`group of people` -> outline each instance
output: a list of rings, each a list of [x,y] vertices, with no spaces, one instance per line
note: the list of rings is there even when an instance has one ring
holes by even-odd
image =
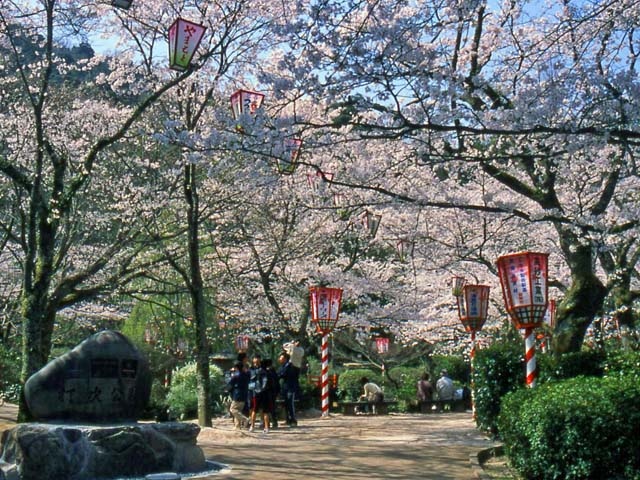
[[[229,411],[233,419],[234,427],[238,430],[248,427],[250,432],[254,432],[258,413],[262,418],[264,433],[269,433],[270,426],[277,427],[276,401],[278,397],[282,398],[285,408],[287,425],[291,427],[297,426],[295,402],[300,392],[299,378],[300,370],[291,361],[290,354],[283,351],[278,358],[280,366],[276,372],[271,359],[262,359],[259,354],[253,355],[250,366],[246,361],[246,355],[240,355],[231,372],[227,387],[231,400]]]
[[[430,381],[430,374],[425,372],[421,377],[417,384],[417,398],[419,402],[429,401],[434,399],[434,394],[437,393],[437,398],[441,400],[454,400],[455,389],[453,381],[448,375],[447,370],[443,369],[436,383],[435,388]]]

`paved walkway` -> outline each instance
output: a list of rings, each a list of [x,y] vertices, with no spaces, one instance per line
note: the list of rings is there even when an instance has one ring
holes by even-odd
[[[349,417],[333,415],[325,419],[314,415],[309,418],[301,418],[297,428],[282,427],[267,434],[233,431],[231,420],[224,418],[214,419],[214,427],[202,429],[197,443],[203,448],[206,458],[230,467],[217,474],[199,478],[210,480],[241,480],[326,479],[330,480],[389,479],[396,480],[405,479],[470,480],[475,478],[469,459],[470,455],[495,445],[475,428],[470,412],[423,415],[417,414]],[[0,430],[10,427],[15,415],[15,406],[0,407]]]

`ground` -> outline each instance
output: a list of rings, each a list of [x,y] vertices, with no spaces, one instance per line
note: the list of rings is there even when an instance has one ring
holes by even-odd
[[[260,480],[311,479],[354,480],[362,478],[373,479],[405,479],[470,480],[478,477],[471,465],[470,458],[482,450],[496,445],[476,429],[470,412],[462,412],[435,414],[397,414],[374,416],[346,416],[334,414],[325,419],[316,412],[307,412],[299,420],[299,428],[282,427],[267,434],[234,430],[230,418],[215,418],[213,428],[203,428],[197,440],[207,459],[228,466],[223,472],[199,478],[234,480],[256,479]],[[0,430],[12,426],[12,413],[1,407],[0,412]]]

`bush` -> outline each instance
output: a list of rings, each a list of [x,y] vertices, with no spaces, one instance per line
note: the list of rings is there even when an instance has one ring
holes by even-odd
[[[507,393],[515,390],[524,385],[524,371],[522,362],[524,351],[522,344],[517,342],[497,342],[487,348],[478,350],[475,357],[473,376],[475,396],[476,421],[479,428],[496,436],[498,432],[497,421],[500,411],[500,403],[503,396]]]
[[[407,411],[410,405],[416,401],[417,395],[417,383],[421,376],[425,371],[425,367],[396,367],[389,370],[389,377],[391,381],[385,384],[389,385],[386,389],[385,395],[390,398],[393,397],[399,402],[398,409],[401,411]]]
[[[606,378],[580,377],[568,380],[541,385],[534,389],[521,389],[505,396],[498,422],[499,431],[512,467],[521,475],[529,480],[582,479],[590,478],[627,479],[640,479],[640,453],[637,447],[637,439],[640,434],[640,387],[634,376],[619,376]]]
[[[431,372],[431,378],[435,387],[435,383],[440,376],[440,372],[444,369],[448,371],[448,376],[455,382],[468,385],[470,382],[470,364],[461,355],[450,355],[446,356],[442,355],[435,355],[432,357],[433,365],[433,369]]]
[[[197,387],[196,366],[195,362],[191,362],[173,372],[172,381],[166,400],[168,407],[170,417],[183,419],[192,418],[197,415]],[[221,413],[224,407],[222,401],[224,385],[224,375],[221,369],[214,365],[210,365],[210,376],[212,413]]]
[[[371,381],[379,385],[382,385],[382,378],[380,372],[367,369],[356,369],[352,370],[347,370],[340,374],[338,381],[339,396],[341,400],[350,401],[348,400],[356,401],[362,393],[362,385],[360,381],[362,377],[366,377]]]
[[[605,358],[606,358],[604,351],[600,350],[585,350],[583,351],[566,353],[558,357],[548,354],[542,354],[536,353],[536,358],[539,374],[537,379],[541,382],[552,381],[572,378],[580,376],[593,376],[602,377],[604,373]]]
[[[21,369],[20,350],[17,346],[12,349],[7,345],[0,343],[0,370],[2,376],[0,379],[0,394],[4,395],[5,399],[13,403],[17,403],[18,401],[21,389],[20,376]]]

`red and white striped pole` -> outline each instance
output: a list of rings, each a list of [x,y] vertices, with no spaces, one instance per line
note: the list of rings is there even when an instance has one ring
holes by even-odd
[[[322,336],[321,353],[321,410],[323,418],[329,416],[329,377],[328,373],[329,369],[329,334],[325,332]]]
[[[471,397],[472,415],[475,420],[476,416],[475,395],[475,386],[473,378],[474,372],[474,362],[476,351],[476,332],[472,330],[471,335],[471,342],[470,363],[471,377],[470,375],[471,381],[470,379]]]
[[[533,328],[525,328],[525,351],[526,373],[526,383],[527,387],[532,388],[536,386],[537,372],[535,354],[535,336]]]

